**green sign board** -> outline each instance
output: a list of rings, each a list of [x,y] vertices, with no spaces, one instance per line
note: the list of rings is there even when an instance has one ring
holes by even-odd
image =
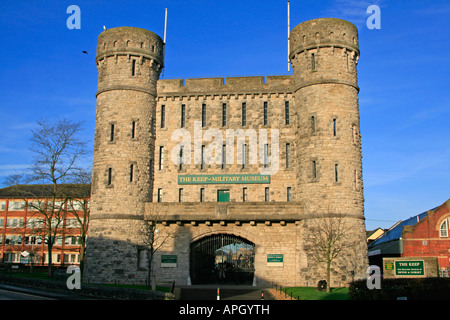
[[[161,267],[177,267],[177,255],[162,255],[161,258]]]
[[[395,261],[395,274],[401,276],[422,276],[425,274],[424,269],[424,261],[416,261],[404,260],[402,261]]]
[[[267,265],[272,266],[283,266],[284,258],[283,254],[267,254]]]
[[[178,175],[178,185],[201,184],[270,184],[270,175],[252,174],[231,174],[227,175]]]

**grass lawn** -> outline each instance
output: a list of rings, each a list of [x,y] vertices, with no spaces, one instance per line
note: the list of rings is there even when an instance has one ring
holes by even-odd
[[[295,287],[287,288],[283,288],[283,292],[284,291],[296,298],[300,296],[300,300],[349,300],[349,289],[345,287],[341,288],[331,288],[330,294],[325,291],[321,292],[322,291],[317,291],[316,287]]]

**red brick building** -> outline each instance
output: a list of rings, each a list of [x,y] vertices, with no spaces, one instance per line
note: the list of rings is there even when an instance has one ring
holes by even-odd
[[[449,227],[450,221],[450,199],[445,202],[445,203],[433,210],[427,212],[427,216],[414,225],[404,227],[402,232],[403,248],[403,252],[402,257],[438,257],[439,268],[450,268],[450,231]]]
[[[33,266],[43,266],[48,265],[48,248],[46,242],[48,236],[46,230],[46,223],[43,214],[36,209],[36,205],[43,206],[51,205],[51,198],[44,193],[41,197],[27,197],[18,195],[17,189],[9,187],[0,189],[0,263],[30,265],[30,258],[33,257]],[[77,217],[83,217],[86,210],[85,206],[89,204],[84,201],[61,201],[55,201],[55,206],[61,206],[64,212],[63,217],[58,225],[57,230],[56,237],[52,251],[52,264],[56,266],[62,266],[80,263],[80,238],[83,234],[82,229],[85,223],[84,218],[81,225]]]
[[[442,276],[448,276],[450,269],[450,199],[444,203],[437,207],[405,220],[398,222],[368,246],[369,262],[372,265],[378,265],[382,270],[382,259],[388,257],[437,257],[439,270]]]

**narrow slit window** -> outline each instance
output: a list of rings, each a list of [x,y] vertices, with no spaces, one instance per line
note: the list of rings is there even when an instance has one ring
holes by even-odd
[[[263,107],[263,124],[266,125],[268,124],[268,103],[266,102],[264,102]]]
[[[183,188],[179,188],[179,202],[183,202]]]
[[[265,187],[265,202],[269,202],[270,198],[269,200],[269,187]]]
[[[243,202],[247,202],[248,200],[248,190],[245,186],[243,189]]]
[[[107,184],[110,185],[112,184],[112,168],[108,168],[108,177]]]
[[[204,169],[205,167],[205,161],[204,157],[205,149],[205,145],[202,145],[201,148],[201,169]]]
[[[135,137],[136,126],[136,122],[134,121],[132,121],[131,136],[132,139],[136,138]]]
[[[334,168],[335,174],[335,182],[339,182],[338,169],[338,164],[335,164]]]
[[[161,113],[160,117],[161,115],[160,122],[160,127],[163,128],[165,127],[165,105],[161,105]]]
[[[292,201],[292,198],[291,187],[287,187],[287,200],[288,202]]]
[[[185,106],[183,103],[181,106],[181,115],[180,126],[181,128],[185,127]]]
[[[179,170],[183,170],[183,146],[180,146],[179,161]]]
[[[268,150],[268,144],[264,144],[264,168],[267,168],[268,166],[268,161],[269,157]]]
[[[205,202],[205,188],[200,188],[200,202]]]
[[[311,132],[314,133],[316,132],[316,121],[315,116],[311,116]]]
[[[333,136],[336,136],[337,134],[337,133],[336,118],[335,120],[334,118],[332,123],[333,131]]]
[[[202,104],[202,127],[206,127],[206,104]]]
[[[290,166],[290,143],[286,143],[286,168],[289,168]]]
[[[160,146],[159,151],[159,170],[162,170],[163,169],[164,155],[163,157],[164,147],[162,146]]]
[[[317,177],[317,164],[315,160],[313,160],[312,163],[312,173],[313,179],[316,179]]]
[[[157,195],[157,202],[162,202],[162,188],[158,188]]]
[[[242,103],[242,126],[246,126],[246,103],[244,103],[246,102]]]
[[[246,164],[247,152],[247,144],[242,144],[242,168],[246,168]]]
[[[222,125],[223,127],[226,126],[227,122],[227,107],[226,103],[223,103],[222,106]]]
[[[110,124],[110,140],[111,142],[114,141],[115,135],[114,137],[115,133],[115,126],[114,124]]]
[[[312,53],[311,57],[312,69],[314,72],[316,69],[316,64],[315,53]]]
[[[225,169],[226,167],[226,145],[223,145],[222,148],[222,169]]]
[[[289,101],[286,101],[285,104],[285,124],[288,125],[290,124],[290,112]]]
[[[135,76],[136,62],[136,60],[134,59],[132,59],[131,74],[133,76]]]
[[[130,164],[130,182],[133,182],[134,169],[134,165],[132,164]]]

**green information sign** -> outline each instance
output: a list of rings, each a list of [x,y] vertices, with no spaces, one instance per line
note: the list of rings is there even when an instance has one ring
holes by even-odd
[[[284,259],[283,254],[267,254],[267,265],[270,266],[283,266]]]
[[[231,174],[227,175],[178,175],[178,185],[199,184],[270,184],[270,175],[252,174]]]
[[[404,260],[402,261],[395,261],[395,274],[398,275],[402,276],[403,275],[422,276],[425,274],[424,269],[424,261],[412,261]]]
[[[177,267],[177,255],[162,255],[161,258],[161,267]]]

